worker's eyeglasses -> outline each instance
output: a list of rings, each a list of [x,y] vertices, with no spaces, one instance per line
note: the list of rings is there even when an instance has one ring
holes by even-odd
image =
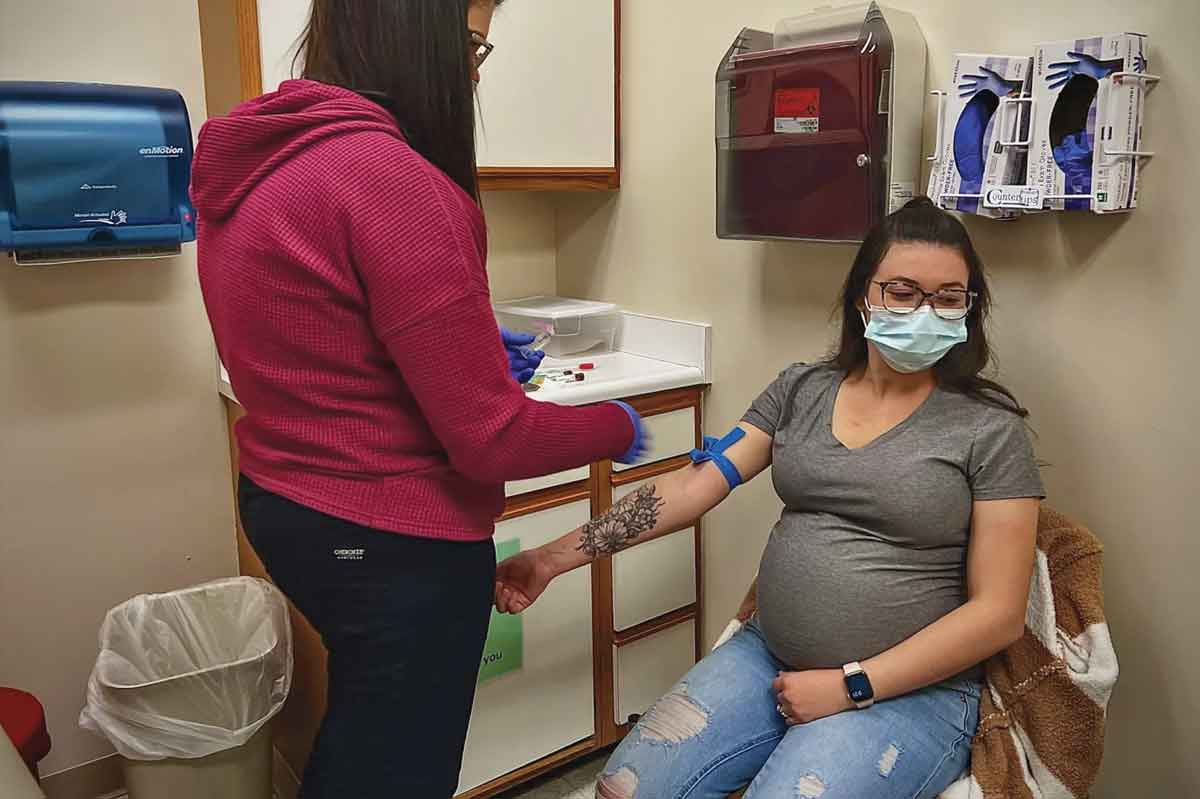
[[[946,288],[933,292],[926,292],[913,284],[902,281],[872,281],[880,286],[884,307],[887,311],[898,314],[906,314],[913,313],[928,301],[936,315],[947,320],[959,320],[965,318],[971,310],[978,293],[964,289]]]
[[[484,36],[471,30],[470,35],[470,41],[473,49],[475,64],[478,69],[483,64],[494,49],[494,45],[487,40]]]

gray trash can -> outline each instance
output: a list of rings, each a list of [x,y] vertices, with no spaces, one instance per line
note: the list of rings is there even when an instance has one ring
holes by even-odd
[[[251,578],[231,578],[168,593],[138,596],[109,611],[100,632],[101,651],[88,684],[87,704],[81,715],[80,725],[105,736],[123,757],[129,799],[210,799],[271,799],[271,748],[268,722],[281,708],[289,690],[292,672],[292,640],[285,598],[267,582]]]

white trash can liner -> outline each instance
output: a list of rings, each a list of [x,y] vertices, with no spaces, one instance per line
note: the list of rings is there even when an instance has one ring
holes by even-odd
[[[80,725],[107,738],[122,756],[135,760],[202,757],[244,745],[281,709],[290,689],[293,664],[292,641],[287,602],[279,590],[264,580],[245,577],[220,580],[173,592],[138,596],[110,610],[100,630],[101,650],[88,684],[86,705],[80,716]]]

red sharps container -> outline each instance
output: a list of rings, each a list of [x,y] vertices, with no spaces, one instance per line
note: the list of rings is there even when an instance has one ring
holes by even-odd
[[[716,84],[717,233],[720,238],[860,241],[873,224],[914,196],[919,179],[926,51],[922,34],[911,14],[865,3],[814,12],[781,21],[773,33],[745,28],[728,50],[717,71]]]

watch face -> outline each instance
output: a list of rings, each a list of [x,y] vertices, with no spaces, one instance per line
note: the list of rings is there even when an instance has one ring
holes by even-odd
[[[846,677],[845,680],[849,697],[853,702],[858,703],[869,701],[874,698],[873,688],[866,674],[859,672]]]

